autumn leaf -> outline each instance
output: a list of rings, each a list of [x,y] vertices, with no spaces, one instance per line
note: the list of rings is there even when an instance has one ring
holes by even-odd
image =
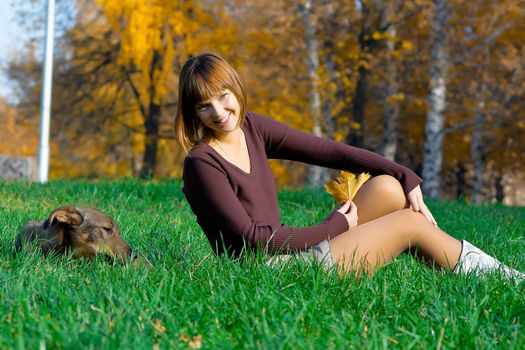
[[[370,174],[366,173],[362,173],[358,176],[352,173],[344,171],[342,171],[336,179],[329,180],[324,186],[325,190],[332,195],[335,200],[339,203],[342,203],[348,200],[352,200],[357,192],[362,186],[370,177]]]

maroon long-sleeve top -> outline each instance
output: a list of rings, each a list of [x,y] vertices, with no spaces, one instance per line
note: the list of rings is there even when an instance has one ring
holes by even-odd
[[[194,146],[184,161],[183,178],[184,183],[183,191],[198,221],[216,254],[227,252],[236,256],[244,249],[252,249],[259,245],[271,253],[280,250],[303,250],[328,238],[333,238],[348,230],[348,223],[343,215],[334,211],[318,224],[309,227],[295,228],[281,224],[275,181],[267,159],[280,159],[293,160],[329,168],[350,171],[355,173],[368,172],[372,175],[388,174],[399,180],[406,194],[423,181],[409,169],[369,151],[310,135],[263,116],[249,112],[242,126],[250,156],[251,172],[247,173],[226,160],[209,145],[202,143]]]

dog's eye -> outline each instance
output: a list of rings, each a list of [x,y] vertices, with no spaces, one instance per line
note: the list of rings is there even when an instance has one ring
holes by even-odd
[[[109,227],[102,227],[103,230],[107,233],[112,233],[113,229]]]

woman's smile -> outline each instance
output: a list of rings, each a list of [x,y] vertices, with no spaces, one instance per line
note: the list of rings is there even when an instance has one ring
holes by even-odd
[[[221,119],[214,122],[215,123],[222,125],[226,124],[231,118],[230,119],[231,115],[231,111],[229,114]]]
[[[214,132],[216,136],[234,131],[238,126],[238,122],[240,119],[240,105],[235,95],[230,90],[224,90],[207,100],[203,101],[196,105],[196,113],[203,123],[203,124]]]

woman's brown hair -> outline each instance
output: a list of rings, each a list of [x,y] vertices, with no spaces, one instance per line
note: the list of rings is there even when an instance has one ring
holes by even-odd
[[[209,130],[201,121],[196,113],[196,105],[227,89],[233,93],[239,102],[240,110],[239,125],[242,124],[245,118],[245,111],[247,100],[244,86],[237,73],[223,58],[216,54],[212,53],[204,53],[187,60],[181,71],[179,79],[179,89],[177,113],[175,121],[175,130],[178,141],[186,153],[199,141],[204,137],[208,135]]]

